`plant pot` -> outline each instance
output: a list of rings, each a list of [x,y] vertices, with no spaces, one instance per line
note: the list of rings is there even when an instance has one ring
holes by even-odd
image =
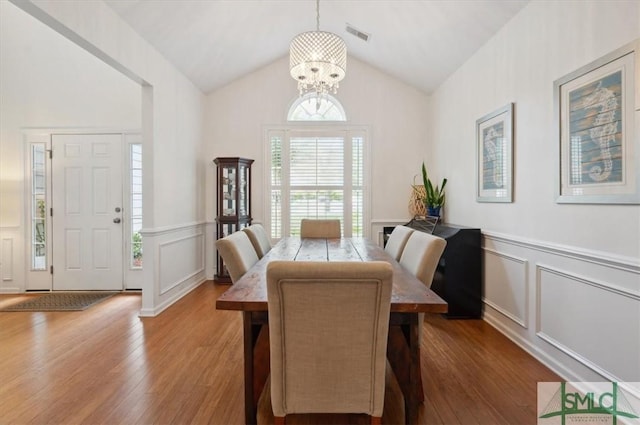
[[[427,206],[427,215],[430,216],[438,217],[440,216],[440,212],[441,206]]]

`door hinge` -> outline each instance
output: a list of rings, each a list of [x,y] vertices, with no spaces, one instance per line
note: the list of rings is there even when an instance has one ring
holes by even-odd
[[[49,159],[52,159],[52,154],[53,150],[52,149],[48,149],[50,150],[47,150],[49,154]]]
[[[50,208],[50,215],[52,218],[53,214],[53,208]]]
[[[50,274],[53,274],[54,272],[54,268],[52,264],[50,267]]]

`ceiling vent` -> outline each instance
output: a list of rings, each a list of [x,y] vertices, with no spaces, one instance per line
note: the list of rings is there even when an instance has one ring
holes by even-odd
[[[349,24],[347,22],[346,27],[346,31],[351,34],[362,40],[366,42],[368,42],[369,38],[370,38],[370,34],[361,31],[355,28]]]

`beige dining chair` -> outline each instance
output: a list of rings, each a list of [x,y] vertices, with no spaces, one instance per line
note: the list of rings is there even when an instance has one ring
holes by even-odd
[[[390,255],[397,261],[399,261],[404,248],[410,236],[415,230],[403,225],[397,225],[394,229],[390,235],[385,246],[385,251]]]
[[[388,334],[393,271],[388,262],[311,262],[272,261],[266,266],[269,325],[271,374],[271,402],[276,424],[284,424],[286,415],[301,413],[357,413],[370,415],[372,424],[379,424],[383,413],[385,390],[386,351]]]
[[[216,241],[216,247],[226,266],[233,283],[237,282],[259,259],[253,246],[249,238],[245,232],[239,231]]]
[[[301,219],[301,238],[341,238],[340,220],[336,219]]]
[[[400,258],[399,263],[414,275],[428,287],[430,287],[440,258],[446,245],[446,239],[419,231],[414,231],[409,237],[405,245]]]
[[[258,258],[261,258],[265,255],[270,251],[272,247],[269,236],[263,226],[259,224],[253,224],[243,229],[243,231],[247,233],[247,235],[257,254]]]
[[[409,237],[402,253],[399,263],[415,276],[430,289],[434,275],[440,258],[445,248],[447,243],[445,239],[426,233],[419,231],[415,231]],[[422,325],[424,321],[424,313],[419,313],[418,318],[420,326],[418,336],[420,344],[422,340]]]

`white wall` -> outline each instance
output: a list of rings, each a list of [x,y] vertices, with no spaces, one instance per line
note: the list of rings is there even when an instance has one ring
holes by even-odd
[[[559,147],[554,124],[553,81],[640,37],[640,3],[636,1],[532,1],[437,90],[432,97],[432,143],[425,148],[432,154],[431,166],[449,178],[446,217],[448,221],[483,228],[484,240],[486,318],[568,378],[586,380],[610,379],[640,382],[640,206],[555,204],[556,164]],[[515,102],[514,177],[514,202],[510,204],[480,203],[475,202],[475,123],[477,119],[510,102]],[[640,138],[636,133],[635,146]]]
[[[372,204],[371,221],[374,228],[387,221],[398,222],[408,221],[409,213],[407,208],[413,176],[419,173],[425,146],[429,141],[427,137],[428,127],[428,96],[421,92],[354,58],[349,56],[346,79],[341,82],[337,97],[345,109],[349,125],[368,127],[370,135]],[[264,126],[287,125],[286,118],[289,107],[298,96],[296,82],[290,77],[288,57],[284,57],[210,94],[207,99],[206,140],[205,158],[210,161],[219,156],[243,156],[256,160],[252,168],[253,173],[252,215],[258,221],[264,221],[264,194],[262,190],[264,171]],[[207,222],[215,220],[215,165],[209,161],[207,172]]]
[[[2,252],[2,278],[0,282],[0,291],[22,291],[26,289],[49,289],[50,285],[43,288],[28,287],[25,272],[29,262],[25,237],[26,216],[25,203],[25,130],[34,135],[39,127],[44,133],[56,129],[68,129],[139,130],[141,125],[141,89],[139,85],[10,3],[3,0],[0,4],[0,187],[0,237],[4,242]]]
[[[206,161],[202,160],[204,96],[189,80],[171,65],[107,6],[99,1],[19,1],[19,7],[114,67],[143,85],[141,100],[143,145],[144,237],[144,277],[141,315],[156,315],[204,279],[204,222],[204,206],[201,201],[204,196],[204,173]],[[174,252],[176,244],[180,246],[178,257],[166,253]]]

